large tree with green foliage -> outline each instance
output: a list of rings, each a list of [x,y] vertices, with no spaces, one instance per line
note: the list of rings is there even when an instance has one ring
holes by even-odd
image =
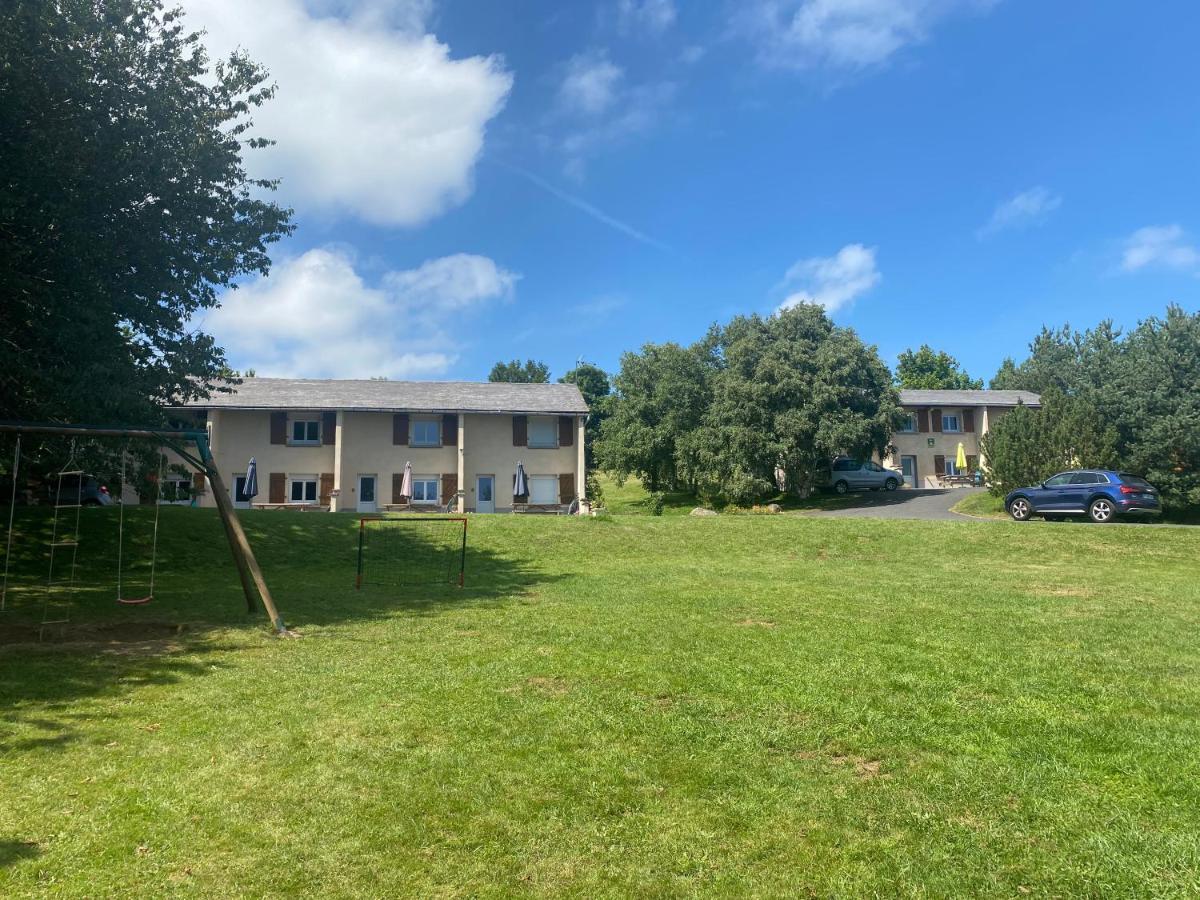
[[[874,347],[865,345],[851,329],[835,326],[820,306],[802,303],[769,317],[738,317],[710,334],[709,342],[718,361],[709,405],[699,428],[683,439],[679,469],[707,500],[743,503],[777,492],[780,472],[788,489],[806,493],[834,455],[845,453],[861,456],[884,452],[902,416],[889,373]]]
[[[909,349],[900,354],[894,380],[897,386],[908,389],[942,389],[977,390],[983,387],[982,380],[971,378],[963,369],[955,357],[943,351],[935,351],[929,346],[923,343],[916,351]]]
[[[998,420],[981,439],[981,447],[987,461],[989,488],[993,494],[1000,496],[1017,487],[1034,485],[1063,470],[1080,467],[1111,468],[1119,464],[1117,430],[1110,424],[1106,424],[1087,398],[1067,396],[1052,385],[1041,396],[1041,408],[1020,405]]]
[[[499,361],[492,368],[488,377],[489,382],[523,383],[548,383],[550,379],[549,367],[544,363],[530,359],[522,363],[518,358],[508,362]]]
[[[711,379],[715,371],[715,357],[701,344],[686,348],[674,343],[644,345],[640,351],[622,354],[620,370],[613,379],[614,393],[596,445],[597,465],[621,478],[635,474],[652,490],[673,489],[680,486],[678,454],[682,440],[698,427],[711,399]]]
[[[1062,428],[1116,434],[1111,459],[1099,450],[1073,454],[1061,467],[1110,465],[1142,474],[1159,487],[1168,501],[1178,505],[1200,505],[1200,313],[1189,313],[1177,306],[1170,306],[1164,318],[1152,317],[1124,335],[1108,320],[1085,332],[1046,328],[1032,341],[1028,358],[1018,364],[1006,359],[991,386],[1034,391],[1052,397],[1057,392],[1065,398],[1062,409],[1071,409],[1078,420]],[[1002,457],[1006,450],[999,445],[988,453],[992,466],[1010,466]]]
[[[105,422],[154,422],[166,402],[205,395],[228,369],[221,349],[193,324],[197,314],[218,304],[218,291],[243,274],[268,272],[268,246],[290,231],[289,212],[266,198],[274,183],[248,178],[242,152],[266,142],[251,135],[251,112],[272,95],[263,70],[240,53],[212,66],[199,39],[157,0],[12,0],[0,6],[0,258],[0,418]]]
[[[646,345],[641,352],[624,354],[610,417],[602,428],[598,463],[618,475],[637,474],[653,489],[687,486],[713,502],[745,503],[778,492],[776,473],[781,472],[789,489],[805,492],[837,453],[867,454],[884,451],[901,417],[897,394],[875,348],[866,346],[852,330],[835,326],[820,307],[802,304],[768,317],[738,317],[724,326],[714,326],[704,340],[686,349],[675,344]]]

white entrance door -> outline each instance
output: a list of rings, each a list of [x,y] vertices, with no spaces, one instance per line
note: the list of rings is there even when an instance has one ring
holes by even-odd
[[[476,512],[483,513],[494,513],[495,509],[494,490],[494,475],[481,475],[477,477],[476,494]]]
[[[376,494],[376,485],[377,479],[375,475],[358,475],[357,509],[358,513],[373,513],[377,511]]]
[[[917,469],[915,456],[901,456],[901,468],[905,485],[909,487],[917,487]]]

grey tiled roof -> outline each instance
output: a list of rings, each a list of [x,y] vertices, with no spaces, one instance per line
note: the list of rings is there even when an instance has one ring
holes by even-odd
[[[1012,390],[923,390],[901,389],[900,396],[902,405],[911,406],[977,406],[1014,407],[1021,403],[1027,406],[1040,406],[1040,395],[1032,392]]]
[[[369,410],[434,412],[533,413],[577,414],[589,411],[580,392],[574,384],[529,384],[453,382],[296,379],[253,377],[244,379],[232,394],[214,392],[210,399],[188,402],[188,407],[236,409]]]

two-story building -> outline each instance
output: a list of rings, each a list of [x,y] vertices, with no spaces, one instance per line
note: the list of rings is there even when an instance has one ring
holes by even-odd
[[[1040,395],[1025,391],[997,390],[904,390],[900,392],[901,405],[908,416],[905,424],[893,437],[894,452],[883,462],[903,472],[905,484],[910,487],[938,487],[940,477],[960,474],[957,459],[959,442],[963,444],[969,472],[986,462],[982,455],[980,439],[1001,417],[1020,404],[1032,407],[1040,406]]]
[[[585,498],[584,430],[588,409],[577,387],[571,384],[533,384],[290,379],[249,377],[230,392],[185,405],[176,412],[206,426],[217,467],[224,474],[236,506],[296,504],[370,514],[394,503],[477,512],[506,512],[514,508],[513,483],[518,461],[527,473],[529,492],[524,501],[531,505],[567,504]],[[255,458],[260,493],[253,499],[244,496],[247,464]],[[401,491],[406,463],[411,465],[411,488],[407,497]],[[198,491],[199,505],[216,505],[208,491]]]

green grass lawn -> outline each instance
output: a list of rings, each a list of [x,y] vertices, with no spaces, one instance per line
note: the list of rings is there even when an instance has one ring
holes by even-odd
[[[351,516],[258,512],[242,516],[285,617],[304,637],[279,641],[246,612],[217,520],[207,509],[164,509],[157,600],[146,608],[119,608],[112,599],[112,511],[87,510],[81,573],[92,588],[78,603],[87,644],[16,644],[33,598],[19,589],[0,636],[0,896],[483,896],[776,895],[1194,896],[1200,889],[1200,534],[1189,530],[742,516],[705,519],[619,515],[597,519],[471,517],[467,587],[353,591],[356,520]],[[30,553],[18,560],[19,583],[38,577],[40,564]],[[149,511],[136,509],[143,542]]]

